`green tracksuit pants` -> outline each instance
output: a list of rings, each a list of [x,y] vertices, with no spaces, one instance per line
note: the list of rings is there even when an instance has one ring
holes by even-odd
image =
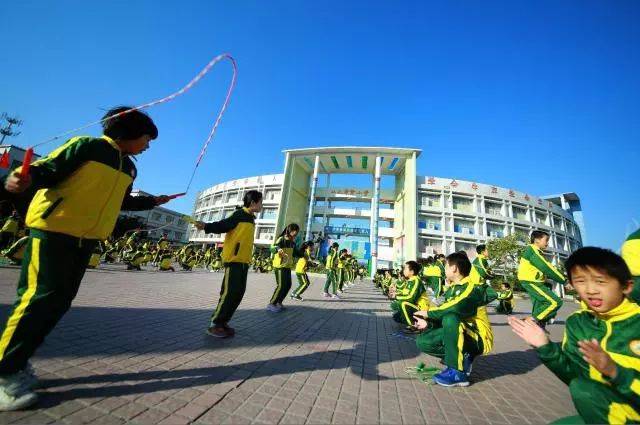
[[[346,278],[346,270],[343,268],[338,268],[337,270],[338,288],[341,292],[343,290],[343,286],[345,282]]]
[[[324,293],[329,293],[329,289],[331,285],[331,287],[333,294],[337,294],[337,273],[335,269],[330,269],[327,271],[327,275],[324,287]]]
[[[473,358],[483,352],[483,345],[482,340],[478,335],[476,339],[470,335],[473,331],[454,314],[446,314],[439,323],[433,320],[434,328],[420,334],[416,339],[417,346],[421,352],[443,359],[446,366],[462,371],[463,369],[463,357],[464,353],[469,353]]]
[[[290,290],[292,285],[291,276],[291,268],[276,268],[275,270],[276,282],[277,284],[273,294],[270,300],[270,304],[281,304],[286,297]]]
[[[533,318],[541,322],[545,322],[554,317],[564,302],[559,297],[543,284],[536,283],[532,282],[520,281],[521,286],[526,290],[530,297],[533,305],[533,309],[532,314]]]
[[[409,326],[413,325],[414,320],[412,315],[417,311],[419,311],[419,307],[417,305],[413,304],[408,301],[400,301],[394,300],[391,305],[392,311],[394,312],[393,319],[397,322]]]
[[[613,424],[636,423],[640,423],[640,406],[633,406],[630,401],[624,398],[610,387],[606,385],[587,378],[576,378],[571,381],[569,388],[574,405],[580,416],[564,418],[553,423],[576,424],[582,423],[597,424],[601,424],[608,423]]]
[[[70,307],[76,295],[97,241],[83,240],[62,234],[46,232],[32,229],[26,247],[17,288],[17,298],[10,312],[0,338],[0,375],[11,374],[23,369],[29,359]]]
[[[308,289],[310,282],[307,274],[305,273],[296,273],[296,275],[298,282],[298,286],[295,291],[294,289],[293,295],[296,296],[300,296]]]
[[[224,270],[224,276],[220,292],[220,296],[217,307],[211,317],[210,326],[219,326],[225,324],[230,321],[232,317],[239,305],[245,293],[249,265],[244,263],[226,263]]]

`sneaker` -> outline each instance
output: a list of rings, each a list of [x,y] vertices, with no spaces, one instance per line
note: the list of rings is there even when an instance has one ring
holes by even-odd
[[[279,303],[275,305],[281,310],[281,311],[286,309],[283,305],[282,303]]]
[[[402,333],[407,334],[413,334],[420,333],[420,330],[419,330],[413,326],[407,326],[402,329],[401,330]]]
[[[331,296],[328,292],[323,292],[323,297],[328,298],[332,297]]]
[[[226,330],[228,335],[230,336],[234,336],[235,334],[235,329],[231,327],[229,327],[226,323],[221,326]]]
[[[268,304],[267,309],[267,311],[271,312],[276,313],[281,311],[281,307],[280,309],[277,305],[272,304]]]
[[[338,299],[338,300],[342,298],[336,294],[332,294],[331,297],[331,299]]]
[[[229,332],[222,326],[212,326],[207,329],[206,333],[211,336],[219,338],[226,338],[231,336]]]
[[[469,386],[469,382],[467,378],[466,374],[458,370],[447,367],[442,371],[433,377],[433,382],[439,385],[447,387],[452,387],[457,386],[464,387]]]
[[[0,377],[0,411],[11,411],[24,409],[35,404],[38,400],[38,396],[26,386],[22,373],[16,373],[11,375],[7,375]]]
[[[344,292],[341,288],[340,290],[339,288],[338,293],[342,294]]]
[[[472,356],[468,353],[464,353],[463,358],[463,371],[464,373],[468,378],[471,374],[472,370],[473,360]]]
[[[19,372],[22,376],[23,381],[26,387],[32,390],[39,387],[40,383],[31,364],[28,362],[24,369]]]
[[[292,293],[291,298],[296,300],[303,301],[303,298],[302,297],[298,295],[293,295]]]

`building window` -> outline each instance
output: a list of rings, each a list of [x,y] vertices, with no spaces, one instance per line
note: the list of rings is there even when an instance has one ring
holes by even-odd
[[[275,208],[264,208],[262,212],[261,217],[262,219],[275,220],[277,216],[277,209]]]
[[[178,240],[182,240],[183,236],[183,233],[179,232],[175,232],[175,239]]]
[[[230,209],[226,209],[228,210],[223,210],[223,214],[224,218],[227,218],[232,215],[234,210]]]
[[[504,237],[504,226],[497,224],[489,224],[488,222],[487,227],[488,236],[493,237],[499,238]]]
[[[275,189],[269,189],[271,190],[266,190],[264,197],[265,201],[276,201],[280,200],[281,190]]]
[[[169,215],[167,215],[165,219],[166,222],[168,223],[172,223],[174,221],[174,217]]]
[[[441,218],[434,216],[420,216],[418,223],[418,228],[421,229],[434,230],[441,231]]]
[[[475,253],[476,246],[474,243],[470,243],[466,242],[456,241],[455,244],[455,250],[458,251],[465,251],[468,253]]]
[[[535,221],[537,224],[541,224],[546,225],[547,221],[547,214],[543,212],[536,211],[535,214]]]
[[[452,200],[452,207],[454,210],[468,212],[473,212],[473,201],[472,199],[457,197],[454,196]]]
[[[502,209],[502,204],[494,202],[486,201],[485,202],[485,213],[490,215],[499,216],[503,216]]]
[[[273,227],[260,227],[258,231],[258,239],[261,240],[271,240],[274,238],[275,228]]]
[[[527,213],[526,209],[514,206],[512,209],[513,209],[513,217],[519,220],[527,220]]]
[[[153,212],[152,215],[152,219],[156,221],[160,221],[160,220],[162,216],[161,214],[157,212]]]
[[[514,234],[520,235],[527,239],[529,238],[529,229],[517,226],[515,226],[514,229]]]
[[[238,193],[237,191],[235,192],[229,192],[226,196],[225,202],[228,203],[233,203],[237,201],[238,197]]]
[[[431,194],[421,194],[420,197],[420,205],[423,207],[440,207],[441,205],[440,199],[441,199],[439,195]]]
[[[419,252],[428,255],[433,255],[439,253],[442,249],[442,241],[437,239],[425,238],[419,238],[418,242]]]
[[[177,224],[180,228],[181,227],[185,225],[185,221],[183,219],[179,219]]]
[[[474,226],[474,222],[465,220],[455,219],[454,222],[454,232],[463,234],[472,235],[475,233]]]

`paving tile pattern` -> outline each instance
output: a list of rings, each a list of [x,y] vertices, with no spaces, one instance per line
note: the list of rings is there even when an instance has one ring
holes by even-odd
[[[39,406],[27,411],[0,413],[0,423],[132,424],[229,424],[272,423],[293,424],[449,423],[544,424],[563,416],[575,414],[567,388],[538,361],[535,353],[511,333],[504,316],[491,314],[495,335],[495,351],[475,361],[471,387],[448,389],[426,384],[407,375],[405,369],[422,361],[431,366],[439,366],[438,360],[419,353],[413,340],[391,335],[399,328],[392,320],[387,301],[366,281],[349,290],[341,301],[330,301],[321,297],[323,279],[315,276],[303,302],[285,300],[286,311],[271,314],[264,309],[276,283],[272,275],[250,273],[246,295],[231,324],[238,334],[232,339],[215,339],[203,333],[219,295],[222,274],[201,271],[168,273],[124,271],[122,266],[112,265],[88,272],[72,308],[31,360],[42,382]],[[0,267],[0,305],[3,324],[14,297],[18,269]],[[562,324],[551,326],[552,339],[561,340]],[[567,302],[559,317],[565,317],[577,306]],[[518,301],[517,312],[530,310],[528,301]]]

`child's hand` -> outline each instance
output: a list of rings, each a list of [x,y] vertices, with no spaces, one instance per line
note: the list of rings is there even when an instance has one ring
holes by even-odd
[[[422,330],[427,328],[427,322],[425,319],[418,317],[414,316],[414,325],[417,329]]]
[[[526,342],[536,348],[538,348],[549,343],[549,338],[542,328],[536,324],[534,320],[530,317],[521,320],[513,316],[509,316],[508,322],[514,332]]]
[[[30,175],[23,176],[19,173],[15,172],[8,176],[5,182],[5,188],[8,192],[15,193],[19,193],[23,192],[30,187],[31,183],[31,179]]]
[[[602,348],[596,339],[589,340],[578,341],[579,351],[582,353],[584,360],[592,366],[602,374],[610,378],[615,378],[617,374],[617,365],[608,354]]]

